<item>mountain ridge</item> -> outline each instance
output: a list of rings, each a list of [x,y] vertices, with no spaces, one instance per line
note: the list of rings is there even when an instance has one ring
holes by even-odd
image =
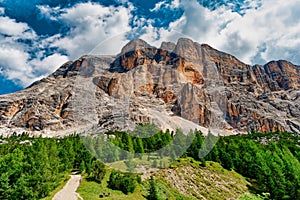
[[[155,123],[162,129],[171,129],[181,123],[184,129],[203,128],[203,132],[209,128],[222,130],[223,134],[231,134],[239,132],[248,132],[252,130],[263,132],[278,131],[300,132],[299,109],[300,67],[284,60],[271,61],[263,65],[247,65],[231,55],[217,50],[206,44],[199,44],[189,39],[181,38],[177,43],[163,42],[160,48],[153,47],[140,39],[133,40],[123,47],[121,53],[115,56],[98,56],[84,55],[74,62],[70,61],[64,64],[48,77],[34,83],[22,91],[11,94],[0,96],[0,130],[4,132],[10,130],[19,130],[48,133],[52,132],[59,133],[70,131],[76,131],[78,125],[96,125],[102,131],[111,129],[116,130],[132,130],[137,123]],[[82,104],[78,97],[78,89],[80,99],[86,95],[93,95],[92,99],[86,99],[87,103],[92,103],[93,108]],[[93,113],[81,113],[81,111],[92,109]],[[121,109],[124,114],[117,114]],[[126,121],[120,124],[120,120]]]

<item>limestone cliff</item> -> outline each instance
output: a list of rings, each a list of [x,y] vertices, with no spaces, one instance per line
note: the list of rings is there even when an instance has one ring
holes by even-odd
[[[73,62],[67,62],[51,75],[39,81],[22,91],[7,95],[0,96],[0,128],[3,132],[9,130],[41,131],[45,133],[62,133],[68,131],[77,131],[78,127],[93,126],[102,131],[109,130],[129,130],[139,123],[154,123],[164,129],[182,128],[185,132],[190,129],[199,128],[221,129],[223,133],[242,132],[253,130],[264,132],[274,131],[278,130],[300,132],[300,67],[283,60],[270,62],[263,66],[257,65],[251,66],[243,63],[233,56],[216,50],[205,44],[201,45],[183,37],[177,43],[163,42],[160,48],[154,47],[139,39],[133,40],[123,47],[121,53],[115,56],[84,56]]]

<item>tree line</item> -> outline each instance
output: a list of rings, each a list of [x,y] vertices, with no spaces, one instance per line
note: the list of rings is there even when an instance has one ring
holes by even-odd
[[[54,138],[30,137],[25,133],[19,136],[15,134],[8,138],[0,138],[1,143],[0,146],[0,199],[7,200],[17,200],[40,199],[45,197],[59,185],[62,179],[74,169],[86,172],[92,180],[101,181],[103,168],[104,164],[100,162],[90,154],[83,144],[80,137],[77,134],[62,138]]]
[[[204,138],[200,133],[197,134],[195,140],[188,150],[186,155],[192,157],[197,160],[212,161],[218,162],[225,168],[229,170],[234,170],[244,176],[252,183],[253,187],[249,189],[258,194],[269,193],[271,199],[300,199],[300,149],[299,142],[300,137],[291,133],[277,132],[268,134],[254,133],[247,135],[234,136],[220,137],[213,149],[207,156],[201,159],[199,158],[198,153]],[[260,138],[264,138],[265,141],[267,136],[268,144],[262,144]]]
[[[296,134],[284,132],[279,132],[264,134],[252,132],[247,135],[238,135],[223,137],[217,137],[218,141],[209,153],[204,158],[199,155],[200,149],[204,146],[213,144],[212,140],[210,144],[209,139],[214,140],[213,136],[204,137],[200,131],[196,131],[186,135],[179,131],[172,135],[168,130],[164,133],[158,130],[157,134],[144,138],[140,138],[131,134],[116,132],[110,132],[109,135],[115,135],[111,140],[113,144],[129,152],[138,153],[145,153],[155,151],[157,155],[163,157],[168,156],[170,159],[180,157],[190,157],[200,161],[204,167],[207,160],[220,163],[225,169],[234,170],[244,176],[252,183],[251,191],[255,193],[260,194],[269,193],[271,199],[300,199],[300,145],[299,147],[300,136]],[[170,148],[163,148],[167,145]],[[269,141],[265,144],[263,141]],[[180,149],[184,150],[181,153]]]
[[[62,138],[55,138],[29,137],[26,133],[20,136],[14,135],[8,138],[0,138],[0,199],[40,199],[47,196],[59,185],[63,175],[69,173],[75,169],[87,174],[89,179],[100,183],[107,172],[105,164],[101,162],[104,156],[110,163],[122,158],[127,159],[141,158],[139,156],[155,151],[156,156],[173,158],[182,157],[190,157],[200,161],[205,168],[206,161],[214,161],[219,163],[228,170],[234,170],[244,176],[252,185],[251,189],[254,193],[261,194],[269,193],[271,199],[300,199],[300,136],[296,134],[279,132],[266,134],[254,133],[223,137],[219,137],[217,142],[213,149],[204,157],[199,156],[199,151],[205,145],[210,145],[209,137],[204,137],[202,133],[198,131],[185,135],[180,131],[173,133],[156,130],[147,137],[138,137],[142,134],[149,134],[150,125],[148,126],[140,126],[137,133],[109,132],[98,137],[81,137],[77,135],[73,135]],[[108,184],[109,188],[123,191],[126,194],[133,192],[137,184],[140,184],[140,178],[133,174],[112,170]],[[150,180],[151,191],[155,191],[154,180]],[[155,194],[148,193],[149,199],[155,198]]]

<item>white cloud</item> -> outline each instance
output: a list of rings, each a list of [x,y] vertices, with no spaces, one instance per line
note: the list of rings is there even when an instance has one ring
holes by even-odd
[[[163,1],[162,1],[157,3],[156,3],[154,8],[149,10],[152,12],[157,11],[162,8],[160,7],[167,2]]]
[[[22,35],[25,31],[29,29],[28,25],[24,23],[18,23],[14,20],[7,17],[1,16],[0,17],[0,33],[3,34],[11,36],[18,36]]]
[[[230,30],[228,32],[228,27],[234,22],[236,27],[241,27],[244,22],[239,22],[243,17],[237,13],[233,12],[229,9],[223,6],[213,11],[206,8],[199,4],[196,0],[190,1],[181,1],[181,8],[185,11],[182,17],[173,23],[171,23],[169,30],[165,30],[161,29],[160,32],[163,38],[171,38],[176,39],[179,37],[188,37],[200,43],[206,43],[218,49],[226,51],[242,59],[243,61],[247,62],[251,61],[244,56],[245,51],[248,51],[251,47],[248,45],[247,40],[241,40],[244,39],[240,37],[239,32]]]
[[[33,78],[32,69],[28,64],[27,62],[29,58],[29,54],[21,50],[8,46],[6,46],[2,45],[0,49],[0,65],[2,68],[1,73],[9,79],[14,80],[20,81],[24,85],[30,84]]]
[[[234,12],[228,7],[222,6],[213,11],[203,7],[195,0],[182,0],[179,5],[184,11],[183,16],[170,25],[168,29],[159,28],[155,28],[150,25],[148,25],[146,34],[142,37],[154,40],[157,36],[155,32],[158,32],[164,40],[174,40],[185,35],[201,43],[206,43],[218,49],[232,54],[247,63],[252,64],[258,62],[263,63],[271,60],[286,59],[298,64],[300,63],[300,57],[298,56],[300,51],[300,14],[299,10],[300,6],[300,1],[296,0],[287,1],[279,0],[275,2],[267,0],[253,2],[249,1],[245,4],[248,9],[244,11],[243,15]],[[257,6],[261,3],[260,7]]]
[[[43,58],[30,59],[30,53],[26,52],[26,48],[16,43],[17,44],[1,45],[0,48],[0,73],[8,79],[13,80],[25,87],[29,85],[35,81],[40,79],[48,75],[56,70],[60,66],[64,63],[69,60],[67,56],[61,55],[56,53],[42,59]]]
[[[48,5],[37,5],[38,10],[39,9],[41,16],[45,18],[50,20],[57,21],[57,13],[59,13],[60,7],[52,7],[52,8]]]
[[[9,47],[2,45],[0,49],[0,61],[3,65],[4,66],[8,66],[10,69],[15,70],[26,71],[30,73],[31,73],[31,71],[28,65],[26,65],[26,63],[29,57],[29,54],[20,50]],[[20,70],[20,66],[24,66],[21,68]]]
[[[222,6],[212,11],[200,5],[197,0],[175,0],[168,4],[163,1],[156,4],[152,10],[153,12],[165,8],[180,8],[185,11],[180,18],[171,23],[168,28],[162,28],[154,27],[154,20],[132,16],[131,11],[135,9],[129,2],[128,7],[119,6],[115,7],[107,7],[91,2],[77,4],[70,8],[66,8],[43,6],[38,6],[42,17],[62,23],[69,31],[65,34],[59,34],[46,38],[39,37],[26,23],[22,23],[5,16],[5,10],[0,7],[0,72],[10,79],[19,80],[25,87],[37,79],[47,75],[69,59],[73,60],[85,54],[118,54],[123,46],[127,42],[126,33],[143,30],[145,33],[140,37],[153,45],[159,46],[162,40],[175,42],[180,37],[189,37],[200,43],[206,43],[218,49],[232,54],[247,63],[252,64],[258,62],[262,63],[270,60],[285,59],[292,61],[296,64],[300,64],[299,54],[300,50],[300,14],[299,9],[300,1],[296,0],[285,1],[281,0],[275,1],[265,0],[261,2],[261,7],[249,0],[245,5],[246,9],[242,15],[232,11],[229,7]],[[67,55],[56,53],[46,56],[45,49],[52,47],[65,51]],[[23,43],[18,39],[30,40],[32,44]],[[132,20],[136,28],[132,28],[128,23]],[[35,53],[34,60],[30,53]]]
[[[81,3],[71,8],[63,9],[62,14],[58,17],[61,22],[66,24],[70,29],[66,36],[60,38],[53,42],[52,47],[58,47],[67,51],[70,58],[72,59],[76,59],[82,55],[87,54],[92,51],[94,53],[99,53],[95,50],[100,46],[102,42],[113,36],[116,36],[121,34],[126,35],[124,34],[132,29],[129,25],[129,21],[131,17],[130,11],[133,7],[126,8],[121,6],[119,7],[105,7],[95,3],[87,2],[89,3]],[[106,50],[107,54],[110,53],[115,54],[120,51],[121,47],[120,44],[127,40],[123,37],[115,37],[122,40],[113,40],[114,44],[119,43],[119,45],[106,46]]]
[[[5,8],[1,7],[0,8],[0,17],[2,14],[3,16],[5,12]],[[0,0],[0,2],[1,2],[1,1]]]
[[[35,73],[45,75],[52,73],[60,66],[64,63],[65,63],[69,60],[67,56],[56,53],[55,53],[43,59],[35,59],[31,61],[30,60],[30,65],[32,65],[35,72]]]
[[[180,4],[179,0],[174,0],[170,3],[165,2],[167,1],[162,1],[155,4],[154,8],[150,9],[150,12],[155,12],[161,9],[162,7],[167,8],[174,9],[179,7],[180,5]]]
[[[267,61],[277,59],[285,59],[300,63],[300,59],[295,59],[292,55],[286,54],[282,54],[283,51],[289,51],[290,49],[294,49],[294,53],[298,54],[300,50],[299,32],[300,28],[300,13],[294,10],[296,8],[300,8],[300,1],[295,0],[287,2],[285,1],[277,1],[276,3],[265,0],[261,7],[257,9],[248,10],[245,15],[234,19],[228,25],[222,32],[222,36],[226,42],[221,48],[228,51],[241,51],[240,57],[247,62],[256,62],[252,60],[257,54],[261,54],[261,60]],[[259,52],[259,48],[264,44],[265,52]],[[234,42],[242,44],[241,46],[235,46]],[[237,39],[230,42],[230,38],[235,38]]]
[[[65,25],[70,31],[64,35],[59,34],[46,38],[38,37],[32,29],[25,23],[17,23],[14,19],[0,16],[0,33],[11,36],[9,37],[4,37],[0,35],[0,45],[2,45],[0,52],[0,65],[1,73],[9,79],[19,82],[24,86],[27,86],[38,79],[48,75],[68,60],[72,60],[76,59],[84,54],[102,54],[106,53],[115,54],[119,52],[124,44],[129,41],[125,38],[125,33],[131,30],[129,23],[131,16],[130,11],[134,8],[129,4],[129,8],[121,7],[105,7],[95,3],[88,2],[75,5],[74,7],[63,9],[57,7],[53,8],[46,6],[38,6],[42,16],[51,20],[56,20]],[[63,55],[56,53],[44,57],[47,51],[43,50],[52,47],[66,51],[68,55]],[[33,44],[25,44],[18,39],[30,39]],[[33,60],[31,53],[35,54]]]
[[[25,87],[54,71],[55,69],[68,60],[66,56],[55,54],[45,57],[42,50],[47,44],[47,42],[42,42],[40,38],[36,34],[26,23],[16,22],[15,20],[5,16],[0,16],[0,73],[6,77],[6,78],[14,81]],[[33,61],[31,53],[36,54],[37,58],[36,57]],[[30,43],[22,42],[24,41],[30,41]]]

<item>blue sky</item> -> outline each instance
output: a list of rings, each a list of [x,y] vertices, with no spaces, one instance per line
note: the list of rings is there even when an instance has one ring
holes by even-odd
[[[285,59],[300,65],[300,0],[294,0],[169,0],[132,0],[128,1],[122,0],[97,0],[89,1],[81,0],[77,1],[65,0],[0,0],[0,94],[10,93],[21,89],[29,85],[33,82],[50,74],[66,61],[73,60],[85,54],[114,54],[120,51],[121,47],[132,38],[140,37],[153,45],[159,46],[161,41],[175,41],[180,37],[188,37],[200,43],[206,43],[220,50],[230,53],[248,64],[263,64],[271,60]]]

